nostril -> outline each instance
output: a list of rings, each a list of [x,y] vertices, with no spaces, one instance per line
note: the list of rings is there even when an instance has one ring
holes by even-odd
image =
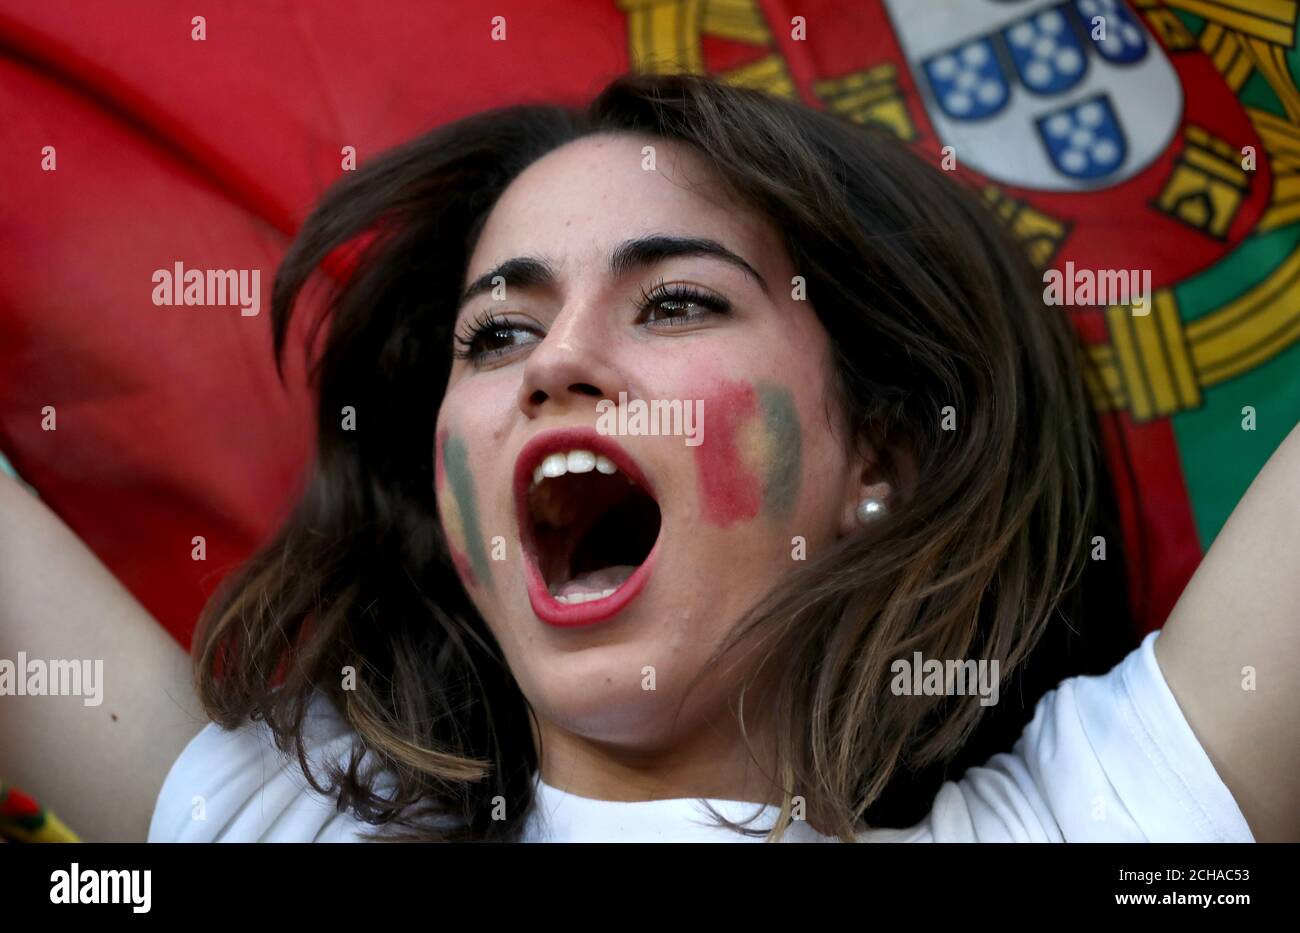
[[[590,384],[584,383],[569,384],[567,391],[572,394],[598,398],[604,398],[605,394],[598,388]],[[545,390],[540,388],[533,391],[528,397],[528,405],[533,408],[538,408],[553,397]]]

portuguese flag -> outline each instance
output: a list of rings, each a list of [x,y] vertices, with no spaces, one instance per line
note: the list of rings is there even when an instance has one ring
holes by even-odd
[[[312,410],[296,357],[283,390],[269,360],[269,320],[153,306],[151,271],[185,266],[262,270],[263,289],[310,206],[353,157],[359,162],[434,125],[500,104],[533,101],[585,102],[611,77],[626,70],[706,72],[887,129],[936,163],[946,159],[1005,219],[1042,269],[1146,270],[1154,290],[1145,315],[1122,302],[1078,311],[1119,494],[1142,628],[1158,627],[1246,486],[1300,415],[1300,121],[1295,0],[1026,0],[1013,4],[953,4],[947,0],[609,0],[390,2],[365,7],[339,0],[297,5],[253,5],[214,0],[193,11],[162,0],[122,3],[45,2],[0,5],[0,95],[7,118],[0,167],[6,186],[0,220],[0,451],[184,645],[201,606],[222,576],[271,533],[293,502],[312,446]]]

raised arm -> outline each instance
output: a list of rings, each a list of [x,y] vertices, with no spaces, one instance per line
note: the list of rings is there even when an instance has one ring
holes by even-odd
[[[168,769],[186,743],[206,722],[193,691],[188,656],[85,546],[44,504],[7,476],[0,474],[0,660],[18,663],[20,651],[29,661],[92,661],[102,661],[102,703],[88,706],[84,696],[0,695],[0,776],[38,797],[86,841],[144,841],[153,805]]]
[[[1273,455],[1228,520],[1176,605],[1155,645],[1157,660],[1192,729],[1240,807],[1257,841],[1300,840],[1300,429],[1298,425]]]

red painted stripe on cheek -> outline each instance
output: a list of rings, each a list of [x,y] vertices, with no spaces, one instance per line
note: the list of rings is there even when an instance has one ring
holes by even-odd
[[[725,528],[737,522],[752,519],[759,514],[763,498],[762,478],[745,467],[738,444],[740,431],[745,424],[758,416],[757,394],[751,383],[735,382],[721,384],[717,391],[707,396],[704,407],[706,422],[704,442],[695,449],[699,492],[702,516],[708,523]]]
[[[472,568],[466,555],[449,544],[449,551],[454,568],[464,583],[467,589],[478,587],[477,577]]]

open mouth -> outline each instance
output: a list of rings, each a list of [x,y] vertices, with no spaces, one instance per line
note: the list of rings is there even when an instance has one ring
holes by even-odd
[[[637,595],[649,576],[661,529],[660,508],[640,470],[622,448],[592,430],[551,431],[532,440],[520,454],[516,467],[516,501],[527,570],[529,595],[535,614],[550,624],[566,626],[591,624],[615,616]]]

